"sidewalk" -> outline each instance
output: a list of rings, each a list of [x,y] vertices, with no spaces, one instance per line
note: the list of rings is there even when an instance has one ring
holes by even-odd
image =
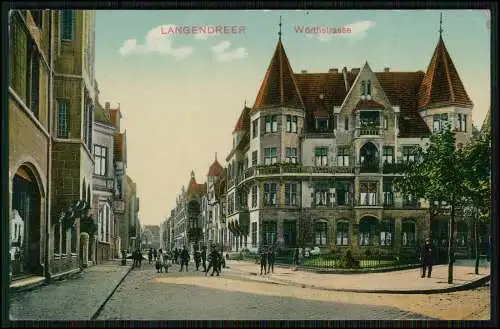
[[[448,272],[448,265],[442,265],[434,266],[431,278],[421,278],[421,269],[413,269],[382,273],[358,274],[322,274],[285,268],[275,267],[273,274],[260,276],[260,265],[245,261],[229,261],[229,271],[246,279],[254,281],[260,281],[277,284],[286,284],[325,290],[352,292],[375,293],[414,294],[442,293],[469,289],[488,282],[490,275],[490,267],[479,267],[479,275],[474,275],[474,267],[468,266],[469,264],[454,266],[454,277],[453,284],[447,284]]]
[[[10,320],[90,320],[114,290],[130,271],[133,262],[129,260],[126,266],[121,266],[119,261],[111,261],[105,264],[93,266],[82,271],[73,278],[48,284],[34,290],[10,294],[9,307]]]

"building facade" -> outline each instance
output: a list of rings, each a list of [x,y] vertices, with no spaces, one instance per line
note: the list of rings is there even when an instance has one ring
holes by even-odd
[[[91,238],[91,244],[96,244],[95,252],[97,253],[89,258],[99,264],[105,261],[113,259],[116,254],[114,240],[115,236],[114,227],[115,216],[114,215],[115,177],[114,162],[114,143],[115,127],[111,119],[110,109],[101,106],[96,97],[96,104],[93,134],[94,169],[93,178],[93,205],[94,215],[97,220],[97,231]]]
[[[244,107],[233,133],[233,149],[227,157],[227,207],[226,224],[229,230],[228,238],[234,251],[244,248],[255,251],[262,245],[276,244],[281,248],[308,247],[365,250],[376,248],[398,253],[415,253],[419,242],[432,231],[432,238],[441,251],[447,249],[448,217],[434,215],[430,226],[429,202],[394,193],[393,181],[404,164],[414,160],[412,150],[418,145],[424,146],[432,132],[437,132],[448,122],[456,132],[457,143],[465,143],[470,139],[472,130],[472,105],[440,34],[440,36],[426,72],[391,72],[389,68],[374,73],[367,62],[359,69],[331,69],[326,73],[294,73],[280,38],[252,108]],[[470,254],[471,225],[462,217],[457,222],[457,254]]]
[[[82,264],[79,252],[81,221],[93,221],[90,212],[93,164],[92,146],[92,128],[95,93],[94,81],[94,12],[85,10],[10,10],[9,15],[9,57],[10,61],[9,86],[9,159],[11,213],[11,269],[13,278],[29,275],[43,275],[50,278],[69,271],[77,271]]]
[[[130,252],[138,247],[137,243],[140,239],[140,223],[138,223],[139,202],[139,198],[137,198],[137,190],[136,183],[127,175],[125,179],[124,194],[124,208],[123,220],[119,222],[121,245],[122,249],[126,249]]]
[[[150,242],[150,245],[148,242],[148,247],[155,249],[157,249],[161,248],[163,249],[161,245],[160,232],[160,226],[156,225],[145,225],[144,227],[144,231],[148,231],[151,232]]]

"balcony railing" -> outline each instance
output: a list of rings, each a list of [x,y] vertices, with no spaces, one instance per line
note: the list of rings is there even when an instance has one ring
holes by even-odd
[[[405,172],[409,167],[409,163],[399,162],[397,163],[384,163],[383,166],[383,173],[388,174],[392,174],[392,173],[396,174],[400,174]]]
[[[380,127],[360,126],[359,126],[355,128],[355,137],[368,136],[383,136],[383,133],[384,129]]]
[[[372,162],[370,163],[364,163],[360,165],[360,172],[363,173],[378,173],[380,169],[379,166],[378,162]]]

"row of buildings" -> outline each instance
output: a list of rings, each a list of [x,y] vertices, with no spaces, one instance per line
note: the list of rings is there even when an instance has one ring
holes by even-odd
[[[445,254],[448,241],[448,217],[445,212],[437,212],[431,217],[431,210],[442,206],[435,203],[398,194],[394,191],[393,182],[406,162],[415,161],[411,151],[418,145],[424,145],[432,133],[440,131],[448,122],[456,132],[457,143],[466,143],[473,135],[472,112],[473,106],[446,47],[440,30],[439,38],[426,72],[393,72],[388,68],[375,73],[367,62],[360,68],[333,68],[324,73],[293,72],[280,36],[253,106],[243,108],[232,133],[233,147],[226,159],[224,168],[216,159],[209,168],[205,183],[198,184],[192,172],[187,188],[183,187],[169,216],[161,225],[163,245],[173,248],[194,242],[219,244],[227,251],[249,250],[256,251],[260,245],[276,244],[281,248],[312,247],[343,249],[348,248],[361,251],[378,247],[399,254],[413,254],[423,239],[431,234],[435,244]],[[469,255],[472,250],[472,226],[467,218],[458,217],[456,227],[457,255]],[[487,233],[482,232],[482,239],[486,239]]]
[[[87,10],[10,10],[9,15],[9,97],[8,101],[9,133],[9,165],[10,273],[13,280],[31,276],[51,278],[74,271],[86,266],[119,257],[119,250],[133,248],[132,242],[140,233],[138,215],[139,205],[136,185],[126,173],[127,161],[126,133],[120,130],[121,108],[111,108],[109,103],[101,106],[94,69],[95,51],[95,12]]]

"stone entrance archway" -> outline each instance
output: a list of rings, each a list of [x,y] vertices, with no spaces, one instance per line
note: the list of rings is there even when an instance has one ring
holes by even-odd
[[[12,208],[10,216],[10,270],[12,274],[12,278],[15,279],[28,275],[43,275],[41,263],[41,244],[42,240],[41,233],[42,197],[41,189],[37,180],[36,175],[31,168],[26,165],[21,165],[12,179]]]

